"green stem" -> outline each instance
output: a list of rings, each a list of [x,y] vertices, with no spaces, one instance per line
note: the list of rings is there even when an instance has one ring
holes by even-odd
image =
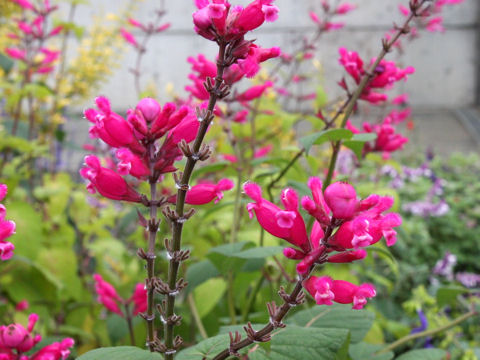
[[[227,295],[228,299],[227,300],[228,310],[232,325],[236,325],[237,324],[236,315],[235,304],[234,283],[234,278],[232,270],[229,270],[227,278],[228,282]]]
[[[267,190],[269,197],[270,201],[274,202],[273,201],[272,189],[273,189],[275,185],[279,182],[288,171],[296,162],[303,154],[306,150],[302,148],[303,149],[299,150],[286,166],[267,186]]]
[[[125,307],[126,319],[128,327],[130,339],[130,342],[132,346],[135,346],[135,337],[134,332],[132,319],[132,315],[130,311],[130,308],[127,303],[123,306]]]
[[[194,321],[203,339],[209,338],[208,337],[208,335],[205,329],[198,312],[192,293],[189,293],[187,297],[187,301]]]
[[[401,338],[377,352],[376,356],[388,352],[410,341],[420,338],[434,335],[440,333],[449,329],[457,325],[470,318],[478,315],[477,311],[471,311],[440,327],[433,329],[413,334],[408,335],[402,338]]]
[[[265,277],[263,275],[259,277],[259,278],[247,301],[247,303],[244,309],[242,316],[242,322],[246,323],[249,319],[249,315],[253,308],[257,295],[259,292],[264,281],[265,281]]]

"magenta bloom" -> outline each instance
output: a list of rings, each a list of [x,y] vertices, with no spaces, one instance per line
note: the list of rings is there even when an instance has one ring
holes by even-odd
[[[28,325],[26,330],[22,325],[17,323],[6,326],[0,326],[0,352],[2,348],[13,350],[14,348],[18,353],[22,353],[30,351],[41,339],[41,335],[33,335],[32,332],[35,325],[38,320],[38,314],[30,314],[28,320]]]
[[[231,180],[227,179],[221,179],[217,184],[209,182],[203,182],[192,187],[187,193],[185,201],[187,204],[194,205],[203,205],[215,201],[215,204],[219,202],[223,197],[223,191],[231,190],[234,186],[234,184]],[[176,203],[176,195],[173,195],[167,200],[171,203]]]
[[[16,225],[14,221],[9,220],[5,220],[6,213],[6,209],[4,205],[0,203],[0,260],[4,261],[10,259],[13,255],[14,245],[6,240],[8,238],[15,233]],[[8,190],[7,186],[4,184],[0,184],[0,202],[4,199],[7,194]]]
[[[277,19],[278,8],[272,4],[274,0],[255,0],[244,8],[241,6],[231,6],[226,0],[215,0],[213,1],[196,1],[196,5],[198,9],[193,15],[193,22],[197,33],[209,40],[213,40],[218,37],[222,37],[226,40],[242,39],[247,32],[255,29],[262,25],[265,21],[274,21]]]
[[[398,68],[393,61],[382,60],[374,71],[375,75],[362,92],[360,98],[373,104],[377,104],[386,101],[389,97],[385,94],[376,92],[372,89],[390,89],[394,83],[402,80],[406,80],[408,75],[414,73],[415,69],[412,67],[408,67],[404,69]],[[360,57],[355,51],[349,51],[343,47],[339,49],[340,57],[339,62],[345,69],[348,74],[352,77],[356,84],[359,84],[362,78],[366,73],[363,60]],[[348,90],[347,83],[343,80],[340,84],[345,90]],[[372,64],[376,59],[371,59]]]
[[[125,39],[124,40],[132,45],[136,48],[140,47],[139,46],[139,45],[133,34],[132,34],[123,28],[121,28],[120,31],[121,36]]]
[[[147,310],[147,295],[148,297],[147,291],[144,284],[142,283],[138,283],[135,287],[135,288],[134,292],[132,296],[129,300],[129,302],[133,302],[134,304],[133,314],[134,316]]]
[[[332,301],[343,304],[352,304],[354,309],[362,309],[366,304],[368,298],[372,298],[376,295],[376,291],[373,285],[366,283],[359,286],[343,280],[334,280],[331,278],[326,276],[320,277],[312,276],[303,282],[304,287],[312,296],[318,305],[333,305]]]
[[[93,155],[85,156],[85,163],[86,167],[82,168],[80,171],[81,176],[90,181],[89,185],[87,186],[88,192],[95,193],[97,190],[101,195],[114,200],[121,200],[133,202],[141,202],[141,196],[131,187],[127,183],[120,175],[112,170],[101,166],[98,158]]]
[[[71,338],[66,338],[59,342],[55,342],[51,344],[46,346],[34,354],[29,360],[65,360],[69,357],[70,353],[70,349],[74,346],[75,341]]]
[[[266,81],[263,85],[259,85],[253,86],[248,89],[244,92],[238,95],[237,94],[236,100],[242,102],[247,102],[255,99],[261,97],[266,90],[268,88],[272,87],[273,85],[274,84],[270,81]]]

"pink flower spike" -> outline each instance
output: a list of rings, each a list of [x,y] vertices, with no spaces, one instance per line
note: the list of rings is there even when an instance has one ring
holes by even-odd
[[[157,28],[156,31],[157,33],[162,32],[170,28],[171,26],[171,24],[170,23],[166,23],[162,25]]]
[[[135,27],[139,28],[143,28],[143,25],[139,22],[136,20],[132,18],[129,18],[128,20],[129,24]]]
[[[254,154],[253,157],[256,158],[261,158],[267,155],[272,151],[273,147],[273,145],[268,145],[258,149]]]
[[[312,20],[313,21],[318,24],[321,24],[321,22],[318,16],[315,12],[311,11],[309,14],[309,15]]]

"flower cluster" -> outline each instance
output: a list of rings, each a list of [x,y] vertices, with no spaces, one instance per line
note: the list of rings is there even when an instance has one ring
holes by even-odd
[[[393,151],[402,149],[404,144],[408,142],[408,138],[405,137],[398,133],[393,125],[393,121],[391,117],[387,116],[381,124],[373,124],[366,122],[363,123],[363,131],[360,130],[353,125],[348,120],[346,127],[355,134],[362,133],[374,133],[377,135],[375,140],[372,142],[367,142],[362,150],[364,155],[371,152],[383,152],[383,159],[388,159]]]
[[[358,286],[342,280],[334,280],[328,277],[309,276],[315,265],[328,262],[335,263],[351,262],[365,258],[366,252],[363,248],[373,244],[385,237],[388,247],[396,243],[396,232],[393,228],[401,224],[401,217],[395,213],[382,214],[393,206],[393,199],[373,194],[362,200],[358,200],[355,189],[347,183],[337,182],[330,185],[322,192],[322,181],[314,177],[309,180],[308,185],[312,193],[312,197],[305,196],[300,202],[297,193],[291,188],[284,189],[281,194],[281,199],[284,209],[263,198],[260,186],[254,183],[244,184],[244,191],[254,202],[246,205],[251,217],[255,214],[260,225],[268,232],[291,243],[295,248],[289,247],[284,249],[284,254],[288,259],[300,260],[296,267],[299,275],[305,279],[303,283],[305,288],[316,300],[318,304],[330,304],[334,301],[341,303],[352,303],[355,309],[361,308],[366,304],[366,299],[375,295],[375,288],[368,283]],[[299,210],[299,203],[315,220],[309,237],[304,220]]]
[[[28,323],[26,330],[22,324],[16,323],[4,326],[0,326],[0,359],[5,360],[66,360],[70,354],[70,349],[74,344],[74,340],[70,338],[65,338],[60,342],[56,342],[46,346],[36,352],[32,355],[24,355],[43,339],[39,334],[34,335],[33,330],[38,318],[38,314],[29,314]]]
[[[23,18],[16,19],[18,32],[7,35],[13,40],[18,42],[17,46],[8,47],[4,49],[5,53],[12,58],[19,60],[27,65],[32,73],[45,74],[52,72],[54,69],[54,64],[61,52],[44,46],[45,41],[59,34],[64,28],[60,25],[55,27],[47,32],[47,19],[50,14],[57,9],[57,6],[51,6],[48,0],[45,0],[41,6],[35,5],[27,0],[13,0],[25,10]],[[27,19],[27,14],[31,15],[31,19]]]
[[[373,76],[371,80],[364,89],[360,97],[362,99],[367,101],[372,104],[377,104],[385,102],[389,97],[385,94],[374,91],[373,89],[390,89],[394,83],[402,80],[406,80],[408,75],[414,73],[415,69],[410,66],[404,69],[398,68],[393,61],[382,60],[378,66],[374,70]],[[353,51],[349,51],[345,48],[341,47],[339,50],[340,56],[339,62],[344,67],[346,71],[352,78],[357,85],[361,82],[361,80],[366,73],[363,61],[357,52]],[[344,79],[338,84],[347,91],[349,90],[346,80]],[[371,59],[371,63],[375,63],[375,59]]]
[[[128,19],[129,24],[138,29],[145,35],[150,35],[160,33],[170,28],[171,24],[167,23],[159,25],[153,23],[143,24],[132,18]],[[140,44],[132,33],[128,31],[124,28],[120,28],[120,33],[124,40],[140,51],[145,51],[145,48]]]
[[[4,261],[10,259],[13,255],[14,245],[5,239],[10,237],[15,231],[16,226],[14,221],[9,220],[5,220],[6,213],[6,209],[4,205],[0,203],[0,260]],[[4,199],[7,193],[7,186],[4,184],[0,184],[0,202]]]
[[[144,284],[138,283],[135,287],[133,295],[129,299],[125,300],[119,296],[115,288],[98,274],[94,274],[95,290],[98,296],[97,301],[104,305],[106,309],[123,317],[125,316],[124,312],[120,309],[120,305],[128,305],[132,303],[134,304],[133,315],[145,312],[147,308],[147,292]]]
[[[352,4],[348,3],[336,3],[332,5],[329,0],[322,0],[321,4],[324,15],[323,20],[316,12],[312,11],[309,14],[311,19],[320,29],[324,31],[328,31],[335,30],[343,28],[345,24],[342,22],[331,22],[330,18],[336,15],[344,15],[350,12],[356,8],[356,6]]]
[[[193,15],[193,20],[195,27],[195,32],[209,40],[216,40],[222,38],[228,41],[233,40],[243,40],[244,35],[249,31],[256,29],[266,21],[273,22],[278,18],[278,8],[272,4],[275,0],[255,0],[245,7],[237,5],[232,7],[226,0],[214,0],[211,2],[208,0],[194,0],[198,9]]]

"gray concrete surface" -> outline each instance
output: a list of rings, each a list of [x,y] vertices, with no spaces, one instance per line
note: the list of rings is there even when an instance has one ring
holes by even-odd
[[[463,107],[473,104],[477,100],[478,78],[478,17],[480,6],[479,0],[465,0],[463,4],[447,7],[444,13],[446,30],[445,34],[423,32],[421,38],[407,46],[405,54],[396,59],[402,64],[416,66],[417,72],[402,88],[412,94],[412,104],[419,106]],[[186,61],[187,56],[203,53],[213,58],[215,54],[215,45],[196,35],[193,30],[191,15],[195,9],[192,0],[166,0],[167,14],[165,20],[172,23],[172,28],[153,39],[146,55],[143,68],[144,73],[143,84],[153,80],[163,97],[167,84],[173,84],[177,92],[181,93],[188,80],[189,65]],[[390,28],[393,21],[400,22],[402,18],[398,11],[398,4],[407,4],[408,0],[349,0],[358,6],[357,10],[340,19],[347,24],[346,28],[327,35],[320,40],[317,56],[324,66],[323,79],[332,98],[340,92],[336,83],[344,72],[338,64],[338,47],[342,46],[358,51],[365,60],[376,55],[380,48],[380,40],[385,32]],[[277,0],[276,3],[280,9],[280,16],[277,22],[266,24],[250,36],[263,46],[279,46],[288,51],[297,44],[298,35],[309,35],[315,30],[307,12],[318,7],[320,2],[315,0]],[[132,76],[128,70],[134,63],[134,52],[130,49],[125,56],[121,67],[109,81],[98,92],[109,96],[114,104],[121,104],[125,107],[134,105],[136,99]],[[86,25],[91,23],[94,15],[117,11],[127,4],[129,0],[96,0],[91,2],[92,6],[79,6],[77,20]],[[151,20],[152,10],[160,1],[136,1],[138,10],[134,17],[142,21]],[[248,0],[234,0],[234,4],[247,4]],[[80,104],[79,109],[84,108],[87,104]]]

